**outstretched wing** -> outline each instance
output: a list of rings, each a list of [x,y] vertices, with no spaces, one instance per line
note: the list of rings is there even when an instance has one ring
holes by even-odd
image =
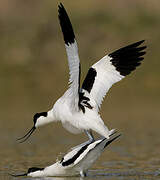
[[[89,99],[87,103],[98,110],[99,109],[103,99],[105,96],[107,92],[111,87],[113,84],[119,81],[129,74],[139,66],[144,58],[142,57],[145,53],[144,49],[147,47],[145,46],[138,47],[145,41],[143,40],[130,45],[129,45],[114,52],[104,57],[96,63],[90,68],[86,77],[82,85],[82,92],[84,92],[84,96],[87,96]]]
[[[58,15],[60,23],[61,29],[62,30],[65,43],[65,46],[67,54],[70,74],[69,83],[70,83],[70,87],[68,91],[67,91],[70,96],[71,104],[72,107],[78,108],[79,95],[80,83],[80,64],[78,52],[77,42],[76,42],[74,33],[70,20],[64,7],[61,3],[60,4],[58,7],[59,9],[58,8],[59,15]]]

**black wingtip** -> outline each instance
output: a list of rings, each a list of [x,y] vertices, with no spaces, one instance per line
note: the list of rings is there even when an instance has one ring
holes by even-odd
[[[134,70],[136,69],[136,67],[140,65],[142,60],[144,59],[143,56],[147,53],[144,50],[148,47],[146,46],[140,46],[141,44],[145,42],[145,40],[142,40],[135,43],[129,45],[125,47],[121,48],[110,54],[109,55],[112,59],[111,58],[112,65],[114,65],[116,69],[121,75],[125,76],[129,74]]]
[[[141,41],[136,42],[125,47],[125,48],[129,47],[132,48],[130,47],[135,48],[139,46],[145,42],[145,40],[141,40]]]
[[[105,147],[112,143],[112,142],[121,136],[121,134],[119,134],[114,137],[110,139],[106,142]]]
[[[58,12],[62,7],[64,10],[64,7],[62,3],[60,2],[58,6]]]
[[[71,22],[70,21],[70,20],[66,11],[62,3],[61,2],[58,6],[58,15],[60,23],[61,29],[62,30],[65,43],[66,44],[68,45],[74,43],[75,41],[75,37]]]
[[[137,42],[132,45],[139,46],[141,44],[145,42],[145,40],[141,40]]]

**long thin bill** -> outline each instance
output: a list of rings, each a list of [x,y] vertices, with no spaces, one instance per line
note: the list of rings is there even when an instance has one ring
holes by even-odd
[[[37,128],[34,126],[22,137],[17,139],[17,141],[22,140],[22,141],[19,142],[22,143],[26,141],[31,135],[35,130]]]
[[[18,175],[7,173],[11,176],[15,177],[26,176],[27,176],[27,173],[21,174],[16,174]]]

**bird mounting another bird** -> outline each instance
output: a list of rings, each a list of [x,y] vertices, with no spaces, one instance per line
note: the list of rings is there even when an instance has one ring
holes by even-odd
[[[18,139],[21,143],[28,139],[33,132],[39,127],[52,122],[60,121],[65,129],[72,133],[78,133],[85,132],[89,138],[89,142],[93,142],[94,138],[92,134],[92,130],[104,137],[108,139],[110,135],[114,132],[114,129],[110,130],[104,123],[100,116],[99,111],[103,100],[106,94],[113,84],[119,81],[128,75],[140,65],[144,55],[146,46],[141,46],[145,40],[140,41],[119,49],[105,56],[97,62],[90,67],[82,85],[80,85],[81,67],[78,53],[78,49],[77,44],[71,22],[63,5],[61,3],[58,7],[58,15],[67,53],[70,75],[69,82],[70,84],[68,89],[55,103],[52,109],[47,112],[36,113],[33,118],[34,125],[28,133],[24,136]]]

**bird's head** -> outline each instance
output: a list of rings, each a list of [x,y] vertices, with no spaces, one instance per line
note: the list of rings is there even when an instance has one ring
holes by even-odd
[[[27,176],[32,176],[33,177],[39,175],[39,176],[43,173],[44,169],[45,168],[41,168],[34,167],[30,168],[29,167],[27,174]]]
[[[30,167],[32,168],[29,168],[27,172],[22,174],[16,174],[18,175],[12,174],[8,174],[14,177],[27,176],[31,176],[32,177],[37,176],[41,176],[43,173],[44,168]]]
[[[17,139],[18,140],[20,140],[20,144],[21,143],[27,140],[36,129],[36,128],[41,126],[49,122],[46,120],[48,113],[46,112],[42,112],[40,113],[36,113],[33,117],[33,122],[34,124],[32,128],[22,137]]]
[[[48,113],[46,112],[42,112],[40,113],[36,113],[33,118],[33,120],[35,128],[39,127],[47,123],[45,120],[46,120]]]

